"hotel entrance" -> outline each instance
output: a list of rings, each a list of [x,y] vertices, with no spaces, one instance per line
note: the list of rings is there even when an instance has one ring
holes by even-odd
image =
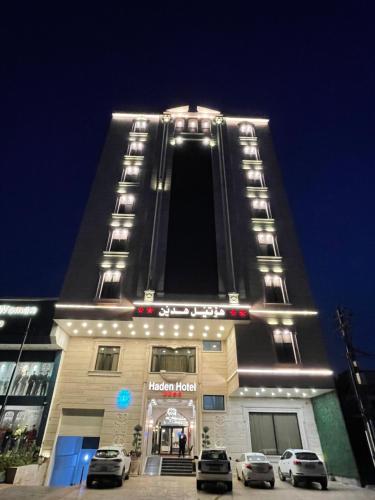
[[[195,434],[196,424],[196,417],[194,401],[182,399],[181,400],[171,399],[153,399],[149,402],[148,409],[148,416],[149,426],[148,441],[147,445],[148,455],[159,455],[170,456],[179,454],[179,442],[182,434],[186,435],[185,456],[190,456],[194,449],[196,438]]]

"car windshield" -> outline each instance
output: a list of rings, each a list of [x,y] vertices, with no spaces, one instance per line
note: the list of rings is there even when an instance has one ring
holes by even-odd
[[[265,461],[267,460],[265,455],[261,454],[250,454],[248,455],[247,456],[247,461],[251,462],[260,461]]]
[[[221,450],[206,450],[208,451],[203,451],[202,454],[201,459],[204,460],[227,460],[227,456],[225,451]]]
[[[308,452],[299,452],[301,453],[296,453],[296,458],[300,460],[319,460],[318,456],[314,453]]]
[[[100,458],[115,458],[119,455],[119,451],[118,450],[114,450],[108,449],[106,450],[100,449],[96,451],[95,457]]]

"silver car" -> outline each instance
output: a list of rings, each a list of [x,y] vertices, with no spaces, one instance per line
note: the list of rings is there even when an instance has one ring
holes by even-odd
[[[287,477],[291,480],[291,484],[295,487],[299,485],[300,482],[316,482],[320,483],[323,490],[326,490],[328,485],[328,477],[326,468],[324,463],[315,452],[309,450],[297,449],[287,449],[280,458],[278,469],[279,479],[284,482]]]
[[[269,483],[270,487],[274,489],[275,480],[273,468],[272,464],[267,459],[265,455],[261,453],[249,452],[241,455],[241,457],[236,460],[236,471],[238,480],[243,480],[245,486],[249,485],[253,482],[265,482]]]
[[[232,475],[230,459],[228,457],[225,449],[208,449],[202,450],[196,465],[196,481],[197,489],[201,490],[206,483],[215,484],[223,483],[226,485],[227,491],[232,491]]]
[[[122,485],[124,479],[128,479],[131,461],[130,457],[122,447],[114,445],[112,446],[102,447],[97,450],[90,463],[86,483],[88,488],[92,487],[95,482],[109,481],[110,480],[117,483],[118,487]]]

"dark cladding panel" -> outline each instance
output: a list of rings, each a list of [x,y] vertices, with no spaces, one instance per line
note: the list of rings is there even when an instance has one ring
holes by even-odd
[[[174,153],[169,218],[165,282],[165,293],[218,294],[218,277],[216,245],[211,150],[199,141],[186,141],[181,145],[177,145]]]

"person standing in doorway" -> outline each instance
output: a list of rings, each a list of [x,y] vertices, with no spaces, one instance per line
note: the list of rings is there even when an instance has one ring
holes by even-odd
[[[184,457],[187,438],[184,432],[183,431],[180,433],[179,440],[179,458],[182,454],[183,459]]]

